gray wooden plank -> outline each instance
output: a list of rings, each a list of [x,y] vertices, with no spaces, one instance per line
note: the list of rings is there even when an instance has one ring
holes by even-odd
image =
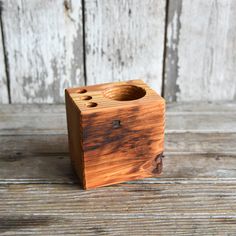
[[[165,58],[164,57],[165,62],[164,85],[164,95],[165,99],[169,102],[172,102],[177,100],[177,94],[179,91],[179,86],[177,83],[177,79],[179,76],[179,52],[178,54],[179,46],[180,34],[181,26],[180,17],[182,9],[182,0],[170,0],[168,1],[167,18],[167,25],[166,46],[165,44],[166,49]]]
[[[167,106],[166,121],[166,133],[183,133],[187,132],[196,133],[236,133],[236,122],[235,118],[236,110],[236,104],[231,103],[213,104],[205,104],[205,109],[203,106],[196,103],[195,105],[182,105],[178,104]],[[22,106],[12,105],[10,106],[1,106],[0,111],[0,134],[4,135],[49,134],[66,134],[66,118],[64,105],[51,106],[39,105],[32,105]]]
[[[234,133],[204,133],[206,132],[194,133],[189,132],[183,133],[178,133],[172,132],[174,133],[167,133],[165,136],[165,151],[171,153],[179,153],[183,152],[192,153],[233,153],[236,151],[236,145],[235,147],[236,139],[236,134]]]
[[[70,163],[68,151],[68,143],[66,135],[20,135],[15,136],[0,136],[1,149],[0,156],[0,183],[52,183],[65,183],[78,182],[74,175]],[[176,134],[167,134],[165,140],[165,148],[164,169],[163,178],[195,178],[199,177],[216,178],[236,178],[236,172],[234,168],[236,164],[236,149],[235,145],[236,139],[236,134],[222,134],[218,135],[206,134]]]
[[[60,182],[73,182],[68,153],[68,146],[64,106],[60,105],[5,105],[0,108],[0,125],[1,129],[0,144],[1,146],[0,159],[0,177],[2,183],[23,182],[51,182],[55,183]],[[164,173],[164,177],[170,178],[172,175],[177,178],[214,177],[235,177],[235,172],[232,167],[236,150],[235,114],[236,108],[235,104],[228,103],[220,105],[210,104],[203,106],[196,104],[182,104],[184,105],[175,104],[169,105],[167,109],[167,129],[165,139],[165,153],[167,157],[164,159],[167,169]],[[231,124],[232,127],[228,126],[224,124]],[[223,114],[223,118],[218,117]]]
[[[5,105],[0,107],[0,125],[2,132],[0,138],[1,151],[0,156],[0,235],[67,235],[71,234],[94,235],[234,235],[236,228],[236,195],[236,173],[235,169],[236,153],[235,145],[236,131],[229,132],[229,128],[223,124],[217,123],[218,127],[210,122],[224,113],[221,123],[228,122],[235,126],[235,104],[229,103],[225,104],[209,104],[205,107],[201,104],[174,104],[168,105],[167,118],[167,127],[174,127],[172,131],[166,133],[166,152],[164,160],[164,172],[161,178],[150,178],[87,191],[81,190],[71,168],[68,153],[64,106],[36,105]],[[195,122],[202,123],[196,126]],[[187,129],[183,133],[183,127]],[[210,126],[211,130],[206,125]]]
[[[236,58],[234,54],[236,37],[235,29],[236,25],[236,6],[235,1],[231,0],[227,1],[222,0],[196,1],[191,2],[187,0],[169,0],[168,23],[167,46],[166,60],[165,91],[166,100],[170,101],[176,100],[179,101],[190,101],[199,100],[204,101],[231,100],[235,100],[236,96],[236,82],[235,78],[236,70]]]
[[[23,115],[18,116],[6,115],[0,117],[0,135],[27,135],[50,134],[67,134],[66,125],[66,118],[64,112],[59,114],[49,114]],[[166,133],[184,133],[188,132],[195,133],[236,133],[235,114],[221,114],[213,116],[209,114],[204,115],[198,114],[189,115],[171,114],[169,115],[167,112],[166,123]]]
[[[0,163],[1,167],[0,172],[0,184],[23,183],[28,183],[63,184],[78,184],[78,180],[72,169],[68,153],[56,151],[55,153],[42,151],[34,152],[23,151],[21,152],[17,152],[1,153],[0,158]],[[207,181],[213,179],[236,180],[236,171],[235,167],[236,163],[236,152],[227,154],[223,152],[219,153],[184,153],[179,152],[173,153],[165,152],[164,165],[163,173],[160,178],[152,178],[140,181],[143,181],[148,183],[159,182],[180,181],[184,179],[189,181],[191,180],[204,179]]]
[[[86,71],[88,84],[93,84],[105,82],[119,81],[142,78],[153,88],[160,93],[162,85],[162,73],[163,55],[164,35],[165,7],[166,1],[162,0],[158,1],[153,0],[139,1],[135,0],[121,1],[117,0],[113,1],[105,0],[100,1],[94,0],[86,0],[85,7],[86,22],[85,26],[86,34]]]
[[[1,23],[0,25],[0,104],[2,104],[9,103],[8,96],[7,83],[6,68],[4,56],[3,41],[2,36],[2,32]],[[1,22],[1,6],[0,4],[0,24]]]
[[[229,154],[236,153],[236,148],[235,144],[236,140],[236,133],[218,133],[214,134],[210,133],[186,133],[167,133],[165,137],[165,152],[174,154],[175,153],[204,153],[222,153]],[[52,154],[68,153],[68,142],[66,134],[37,134],[39,135],[32,134],[34,135],[1,135],[0,137],[1,149],[0,156],[4,157],[14,155],[17,159],[17,155],[39,154],[54,155]]]
[[[62,0],[50,1],[37,0],[33,1],[10,0],[2,2],[2,8],[3,32],[5,36],[5,44],[8,57],[11,94],[13,103],[60,103],[64,101],[64,89],[71,86],[84,84],[83,64],[82,21],[81,1],[71,0],[73,1],[66,1]]]
[[[180,102],[168,103],[166,104],[167,112],[168,114],[173,112],[174,113],[191,113],[198,112],[202,114],[209,113],[236,113],[236,103],[234,102],[222,102],[218,101],[220,102]],[[65,105],[49,104],[32,104],[34,105],[26,104],[28,105],[22,104],[12,104],[11,106],[7,105],[1,105],[0,109],[0,113],[6,114],[11,113],[14,115],[20,115],[20,113],[30,112],[31,113],[61,113],[65,112]]]
[[[219,101],[217,102],[179,102],[167,103],[166,105],[168,114],[173,113],[177,114],[177,113],[181,114],[180,113],[184,114],[185,113],[195,113],[204,114],[208,113],[213,115],[213,113],[219,113],[217,114],[228,113],[235,113],[236,111],[236,103],[234,102],[225,102]],[[6,108],[8,107],[10,106],[6,106]]]
[[[115,186],[86,191],[81,190],[75,185],[66,185],[62,184],[54,185],[36,184],[38,185],[0,185],[0,204],[1,218],[0,231],[2,235],[20,235],[24,234],[47,235],[66,235],[71,234],[92,235],[210,235],[234,235],[236,228],[236,198],[235,194],[236,188],[236,182],[212,181],[192,184],[191,182],[153,183],[144,183],[120,184]]]

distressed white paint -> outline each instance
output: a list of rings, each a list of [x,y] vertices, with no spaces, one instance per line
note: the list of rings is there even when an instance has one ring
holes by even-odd
[[[33,0],[9,0],[2,2],[3,13],[2,11],[3,28],[9,65],[11,95],[13,103],[61,103],[64,99],[64,87],[84,85],[83,64],[82,17],[81,1],[73,0]],[[180,0],[169,0],[167,49],[165,79],[165,93],[168,101],[219,100],[236,100],[236,31],[236,3],[232,0],[200,0],[196,1]],[[87,83],[91,84],[131,79],[142,78],[157,91],[161,91],[163,56],[165,6],[166,0],[157,1],[151,0],[140,1],[136,0],[99,0],[85,0],[85,21]],[[2,44],[0,35],[0,103],[8,103],[7,86]]]
[[[156,1],[152,0],[141,1],[137,0],[116,0],[112,1],[108,0],[86,0],[85,8],[86,20],[86,57],[87,79],[88,84],[93,84],[114,81],[119,81],[142,78],[153,88],[159,92],[161,91],[162,81],[163,50],[164,40],[165,5],[167,1],[163,0]]]
[[[2,103],[6,103],[10,102],[8,100],[7,83],[6,73],[5,66],[4,55],[3,51],[3,47],[1,31],[1,24],[0,26],[0,104]]]
[[[181,101],[200,100],[231,100],[236,99],[236,30],[236,2],[233,0],[207,0],[209,1],[201,0],[196,1],[182,0],[182,12],[180,18],[181,24],[178,51],[179,68],[177,82],[180,91],[177,94],[177,100]]]
[[[43,0],[26,1],[20,0],[3,1],[3,27],[6,43],[6,49],[8,53],[11,95],[13,103],[47,103],[60,102],[64,101],[64,89],[70,86],[84,84],[83,71],[82,27],[82,18],[81,1],[73,0],[69,1],[59,0],[54,1],[50,0],[45,1]]]

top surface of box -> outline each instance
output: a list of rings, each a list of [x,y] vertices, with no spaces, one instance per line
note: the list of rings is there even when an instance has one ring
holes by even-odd
[[[115,107],[115,108],[127,106],[132,106],[144,104],[152,102],[157,101],[164,104],[164,99],[153,90],[145,83],[141,80],[130,80],[130,81],[101,84],[99,85],[86,86],[66,89],[69,95],[82,113],[88,113],[98,111],[101,109],[111,108]]]

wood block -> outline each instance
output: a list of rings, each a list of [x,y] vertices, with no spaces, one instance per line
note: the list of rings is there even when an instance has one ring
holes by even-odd
[[[131,81],[111,83],[77,88],[70,88],[65,90],[69,144],[71,160],[74,167],[84,189],[88,189],[146,177],[158,176],[162,171],[162,155],[164,148],[165,103],[164,99],[141,80],[131,80]]]

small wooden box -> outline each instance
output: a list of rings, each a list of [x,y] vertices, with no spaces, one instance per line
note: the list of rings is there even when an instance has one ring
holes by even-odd
[[[146,177],[156,176],[160,175],[162,168],[162,155],[164,146],[165,100],[141,80],[133,80],[131,81],[112,83],[76,88],[65,89],[69,145],[71,160],[74,167],[84,189],[88,189]]]

